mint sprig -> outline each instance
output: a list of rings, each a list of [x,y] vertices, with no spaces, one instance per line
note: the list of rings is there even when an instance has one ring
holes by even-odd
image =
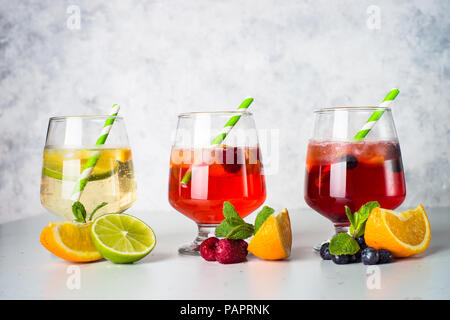
[[[330,254],[337,255],[352,255],[358,252],[360,249],[359,245],[355,239],[348,234],[346,233],[339,233],[334,236],[331,240],[329,246],[329,250]]]
[[[350,209],[345,205],[346,214],[351,224],[350,227],[349,232],[352,237],[357,238],[363,235],[365,230],[365,224],[368,218],[371,211],[376,207],[381,207],[377,201],[371,201],[373,202],[368,202],[360,207],[360,209],[352,215]]]
[[[359,245],[355,239],[362,236],[364,234],[366,222],[373,208],[380,207],[378,201],[372,201],[365,204],[361,206],[359,210],[352,214],[350,209],[346,206],[345,207],[346,214],[350,223],[349,233],[341,233],[337,234],[330,240],[329,249],[330,254],[335,255],[343,255],[345,254],[352,255],[358,252],[360,249]]]
[[[72,208],[72,212],[75,218],[75,222],[84,223],[86,223],[86,217],[87,215],[86,210],[84,206],[81,202],[77,201],[73,203]],[[91,221],[95,213],[101,208],[107,205],[108,204],[107,202],[103,202],[95,208],[89,216],[88,221]]]
[[[220,237],[224,237],[228,239],[233,239],[235,240],[240,239],[244,240],[254,235],[269,216],[274,213],[274,209],[266,206],[259,212],[255,220],[255,225],[250,224],[245,222],[239,215],[232,204],[226,200],[223,204],[223,214],[225,218],[215,229],[215,234]]]
[[[225,237],[229,239],[245,239],[249,237],[253,234],[254,230],[254,228],[252,224],[247,223],[234,227]]]
[[[86,212],[85,208],[81,202],[77,201],[72,205],[72,212],[75,218],[75,221],[81,223],[86,223]]]

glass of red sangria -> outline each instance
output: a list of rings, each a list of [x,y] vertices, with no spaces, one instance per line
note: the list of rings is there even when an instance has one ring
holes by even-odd
[[[405,180],[400,147],[392,115],[390,108],[370,107],[336,107],[322,109],[315,111],[315,120],[313,137],[309,142],[307,151],[304,196],[306,203],[313,209],[333,222],[336,233],[348,231],[349,223],[345,211],[345,206],[349,207],[352,212],[356,211],[364,204],[370,201],[378,201],[382,208],[395,209],[404,201],[406,195]],[[362,141],[356,141],[353,137],[374,111],[385,111],[382,116]],[[313,249],[320,250],[320,244]]]
[[[171,150],[169,184],[169,202],[172,207],[198,224],[198,233],[193,242],[179,248],[179,254],[199,255],[199,246],[210,234],[214,234],[214,229],[224,218],[222,210],[224,201],[230,201],[243,219],[263,204],[266,198],[265,178],[255,125],[252,114],[246,111],[236,111],[232,112],[196,112],[179,114],[175,141]],[[226,130],[226,139],[219,144],[212,144],[219,131],[230,118],[239,115],[239,120],[233,128]]]

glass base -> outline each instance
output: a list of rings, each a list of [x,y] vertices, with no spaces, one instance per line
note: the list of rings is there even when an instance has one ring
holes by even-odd
[[[350,228],[346,225],[334,225],[335,229],[335,234],[342,233],[347,233],[349,229]],[[313,250],[317,252],[320,252],[320,249],[323,244],[328,242],[331,240],[329,239],[327,240],[325,240],[313,246]]]
[[[211,236],[215,236],[214,233],[217,224],[198,224],[198,232],[197,236],[192,243],[186,244],[182,246],[178,249],[179,254],[184,255],[190,255],[199,256],[200,254],[200,244],[206,239]]]

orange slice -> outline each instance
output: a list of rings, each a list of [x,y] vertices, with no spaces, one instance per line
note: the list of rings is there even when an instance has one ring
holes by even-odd
[[[262,225],[251,240],[248,246],[248,251],[259,258],[267,260],[280,260],[289,257],[291,252],[292,240],[292,234],[289,215],[286,208],[276,216],[272,214]]]
[[[401,212],[379,208],[374,208],[370,214],[366,224],[364,237],[367,245],[377,249],[381,248],[390,250],[395,257],[406,257],[418,254],[424,251],[428,248],[430,242],[431,236],[430,224],[423,206],[419,205],[417,208]]]
[[[91,222],[87,223],[64,222],[56,223],[51,223],[42,230],[40,238],[41,243],[48,251],[61,258],[73,262],[86,262],[98,260],[102,258],[101,254],[97,250],[94,245],[91,238]]]

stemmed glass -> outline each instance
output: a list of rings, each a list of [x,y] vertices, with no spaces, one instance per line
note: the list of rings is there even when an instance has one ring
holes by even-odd
[[[95,152],[100,152],[100,156],[92,172],[79,200],[84,206],[87,212],[92,212],[102,201],[108,204],[98,210],[93,218],[107,212],[122,212],[131,206],[136,201],[136,185],[133,166],[131,149],[129,145],[125,124],[121,117],[116,117],[115,122],[104,145],[96,146],[95,142],[108,116],[64,116],[66,117],[50,117],[45,147],[43,154],[43,164],[40,195],[42,205],[49,211],[66,220],[73,220],[72,206],[73,202],[71,198],[77,181],[89,157]]]
[[[184,113],[179,115],[175,141],[172,148],[170,160],[169,188],[168,192],[170,205],[175,209],[197,223],[198,233],[194,241],[179,248],[179,254],[198,255],[201,242],[214,232],[214,228],[224,219],[222,211],[224,201],[231,202],[241,217],[246,217],[264,203],[266,196],[265,178],[255,125],[252,114],[245,111],[233,112],[200,112]],[[221,144],[211,145],[211,142],[231,116],[240,115],[240,119],[234,128],[227,134],[226,138]]]
[[[370,107],[336,107],[320,109],[314,112],[315,118],[313,137],[309,142],[307,151],[304,196],[306,202],[311,208],[332,221],[336,233],[348,231],[349,222],[344,209],[347,205],[353,213],[368,201],[378,201],[382,208],[395,209],[404,201],[406,194],[404,173],[400,148],[392,115],[390,108]],[[385,111],[381,117],[363,141],[355,142],[353,137],[374,111]],[[320,249],[320,244],[313,248]]]

